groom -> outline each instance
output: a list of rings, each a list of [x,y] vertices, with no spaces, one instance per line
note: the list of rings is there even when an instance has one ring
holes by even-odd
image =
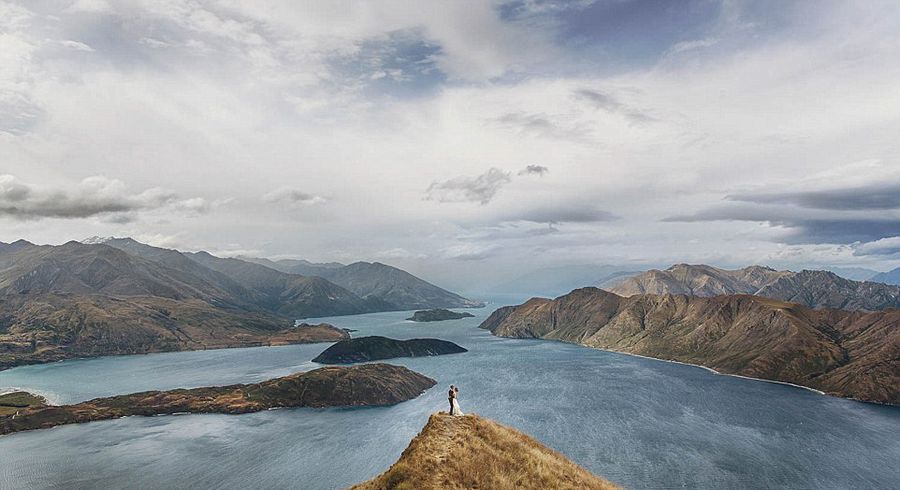
[[[452,415],[453,411],[453,401],[456,396],[456,390],[454,385],[450,385],[450,388],[448,394],[448,400],[450,408],[451,409],[447,412]]]

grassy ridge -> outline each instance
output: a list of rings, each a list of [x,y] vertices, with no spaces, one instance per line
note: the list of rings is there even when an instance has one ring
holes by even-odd
[[[542,445],[532,438],[511,428],[474,415],[457,417],[439,413],[432,415],[420,434],[415,437],[396,463],[386,472],[367,482],[351,487],[354,490],[383,490],[470,489],[474,488],[495,490],[560,489],[612,490],[620,487],[595,476],[558,453]]]

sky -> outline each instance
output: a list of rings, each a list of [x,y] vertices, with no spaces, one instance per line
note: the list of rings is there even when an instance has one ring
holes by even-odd
[[[215,253],[344,262],[371,260],[397,265],[446,286],[468,289],[545,267],[610,263],[634,268],[684,262],[734,267],[759,264],[791,269],[858,266],[884,271],[900,265],[900,3],[891,1],[574,0],[570,1],[384,1],[0,0],[0,240],[56,244],[93,236],[128,236],[158,246]]]

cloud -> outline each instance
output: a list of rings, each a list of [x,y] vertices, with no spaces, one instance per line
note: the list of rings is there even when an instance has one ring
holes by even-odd
[[[548,138],[563,139],[582,142],[587,140],[591,130],[578,125],[567,124],[561,119],[542,112],[535,113],[523,112],[508,112],[492,120],[504,128],[512,129],[521,134],[528,136],[535,136]]]
[[[84,43],[78,41],[70,40],[63,40],[58,42],[62,46],[73,50],[87,52],[94,52],[95,50],[90,46]]]
[[[509,172],[493,167],[484,173],[475,177],[461,176],[442,182],[433,182],[426,191],[425,200],[434,200],[440,202],[477,202],[483,205],[487,204],[494,198],[501,188],[511,182],[512,178]]]
[[[302,205],[307,206],[325,203],[327,201],[324,197],[317,195],[308,193],[299,189],[290,187],[282,187],[262,195],[262,201],[269,203],[279,203],[293,205]]]
[[[701,49],[711,47],[719,43],[719,39],[714,37],[709,37],[707,38],[683,41],[674,44],[668,49],[667,54],[671,55],[693,50]]]
[[[526,221],[536,223],[556,224],[565,223],[593,223],[613,221],[621,218],[607,211],[597,208],[594,204],[577,201],[563,202],[551,203],[528,207],[500,216],[500,222]]]
[[[728,195],[726,199],[734,201],[747,202],[763,204],[787,204],[806,208],[832,210],[883,210],[900,208],[900,182],[889,183],[875,182],[868,185],[818,190],[802,191],[743,193]]]
[[[666,222],[746,221],[763,223],[787,229],[788,233],[773,237],[774,240],[783,240],[788,243],[831,243],[846,244],[862,241],[866,242],[900,234],[900,215],[876,215],[869,212],[857,213],[844,213],[824,212],[816,210],[808,210],[790,206],[752,205],[715,206],[692,214],[667,217],[661,221]]]
[[[539,165],[528,165],[523,169],[519,171],[517,175],[521,176],[526,175],[535,175],[542,176],[549,172],[549,168],[545,166]]]
[[[853,247],[853,254],[856,256],[889,256],[900,255],[900,236],[893,236],[884,238],[874,241],[865,243],[857,244]]]
[[[486,245],[471,243],[462,243],[464,244],[455,245],[442,249],[441,253],[444,258],[452,260],[469,261],[477,261],[486,259],[492,256],[498,251],[498,247],[494,245]]]
[[[856,163],[786,185],[771,185],[766,187],[786,187],[790,190],[764,190],[735,193],[724,196],[734,204],[712,206],[689,215],[675,216],[663,219],[670,222],[729,221],[747,221],[764,223],[788,229],[789,233],[783,239],[795,243],[833,243],[846,244],[875,241],[900,235],[900,181],[892,181],[897,177],[881,175],[882,165],[870,162]],[[853,176],[854,183],[835,185],[836,177],[848,169],[866,169],[875,171]]]
[[[624,116],[631,124],[643,124],[656,121],[655,118],[622,102],[610,94],[597,90],[585,88],[579,88],[574,91],[574,95],[578,98],[586,101],[594,107],[605,111],[609,113]]]
[[[126,223],[133,220],[132,213],[163,208],[199,212],[205,210],[204,202],[200,197],[183,200],[173,191],[161,188],[151,188],[137,194],[129,192],[125,184],[121,181],[100,176],[89,177],[76,184],[65,187],[51,188],[25,184],[12,175],[0,175],[0,215],[21,220],[33,220],[45,218],[77,219],[99,216],[112,223]]]
[[[429,257],[425,254],[412,252],[402,247],[398,247],[384,250],[382,250],[375,252],[374,257],[381,259],[425,259]]]

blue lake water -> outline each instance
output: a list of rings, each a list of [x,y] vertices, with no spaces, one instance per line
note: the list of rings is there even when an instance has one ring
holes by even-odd
[[[242,415],[192,415],[123,419],[67,426],[0,437],[0,489],[35,488],[289,488],[322,489],[341,488],[370,478],[390,467],[433,411],[446,410],[446,385],[458,384],[462,409],[509,424],[533,436],[597,474],[630,488],[900,488],[900,409],[840,399],[789,386],[717,375],[701,368],[634,357],[555,342],[496,338],[476,327],[492,308],[473,312],[477,318],[422,324],[403,321],[409,313],[395,312],[323,319],[337,326],[360,330],[352,335],[380,334],[396,338],[435,337],[451,340],[469,349],[468,353],[427,358],[390,360],[437,379],[439,384],[417,399],[391,407],[356,409],[289,409]],[[329,344],[320,344],[99,358],[23,367],[0,372],[0,389],[17,388],[42,393],[57,403],[70,403],[103,396],[147,390],[252,382],[319,367],[310,361]]]

